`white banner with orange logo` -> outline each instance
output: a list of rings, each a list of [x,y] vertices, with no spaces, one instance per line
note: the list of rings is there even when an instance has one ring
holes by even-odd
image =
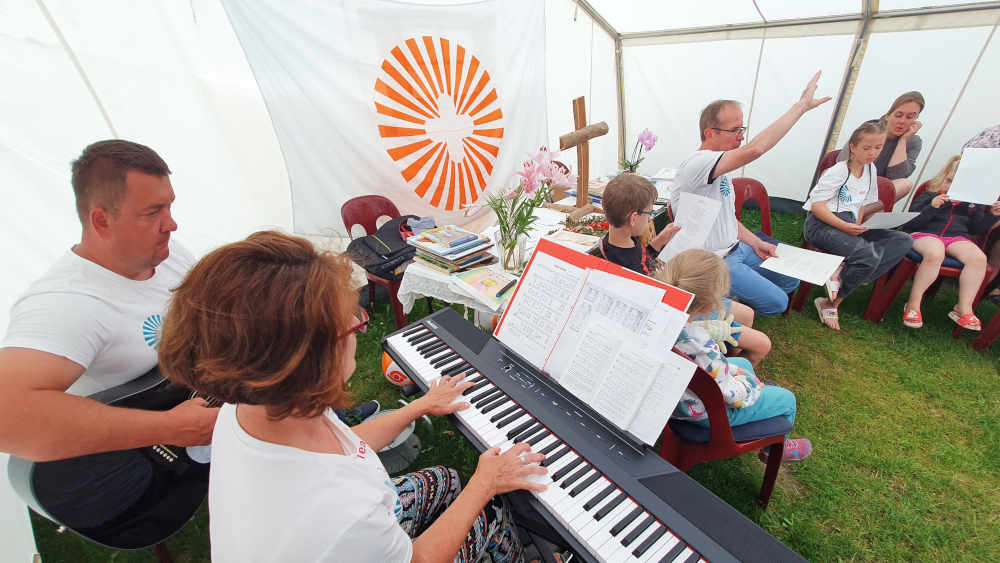
[[[514,184],[514,172],[546,139],[544,3],[531,0],[497,0],[442,6],[375,0],[345,0],[338,2],[272,2],[264,0],[223,0],[226,10],[247,56],[269,110],[289,173],[295,230],[304,234],[345,234],[339,207],[355,195],[380,194],[392,200],[403,214],[433,215],[439,223],[465,223],[464,205],[483,202],[484,195]]]

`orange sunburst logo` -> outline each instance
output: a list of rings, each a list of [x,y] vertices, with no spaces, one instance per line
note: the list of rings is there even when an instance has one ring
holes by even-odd
[[[420,198],[428,199],[431,206],[453,211],[478,199],[494,169],[504,131],[502,124],[503,115],[495,88],[491,86],[490,76],[479,60],[462,46],[447,39],[424,36],[419,39],[411,38],[390,51],[391,55],[384,60],[374,89],[379,134],[386,146],[388,155],[401,166],[401,176]]]

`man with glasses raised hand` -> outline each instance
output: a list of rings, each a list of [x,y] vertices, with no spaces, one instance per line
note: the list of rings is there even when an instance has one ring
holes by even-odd
[[[702,142],[698,150],[681,164],[671,196],[671,203],[675,215],[680,211],[680,193],[687,192],[721,201],[722,206],[705,243],[705,249],[722,256],[729,267],[731,280],[731,295],[763,315],[781,314],[787,307],[788,294],[798,286],[798,280],[761,268],[760,264],[767,258],[775,255],[776,246],[754,234],[736,219],[733,186],[728,173],[756,160],[773,147],[792,127],[804,113],[828,101],[831,97],[815,98],[815,92],[821,72],[817,72],[810,81],[797,102],[784,114],[745,145],[741,146],[746,129],[740,104],[732,100],[715,100],[702,111],[699,123]]]

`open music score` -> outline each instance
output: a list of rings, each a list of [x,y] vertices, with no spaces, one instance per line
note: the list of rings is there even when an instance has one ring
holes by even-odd
[[[614,424],[650,446],[654,443],[694,373],[694,363],[670,351],[688,317],[685,312],[694,295],[594,257],[543,241],[537,247],[496,330],[495,336],[505,345],[551,377]]]

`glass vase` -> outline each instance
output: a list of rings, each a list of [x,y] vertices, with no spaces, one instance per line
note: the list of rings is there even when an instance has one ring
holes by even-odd
[[[525,248],[527,239],[527,235],[523,233],[517,236],[516,242],[511,246],[507,240],[497,238],[496,247],[496,253],[501,266],[505,271],[516,274],[520,274],[525,265]]]

